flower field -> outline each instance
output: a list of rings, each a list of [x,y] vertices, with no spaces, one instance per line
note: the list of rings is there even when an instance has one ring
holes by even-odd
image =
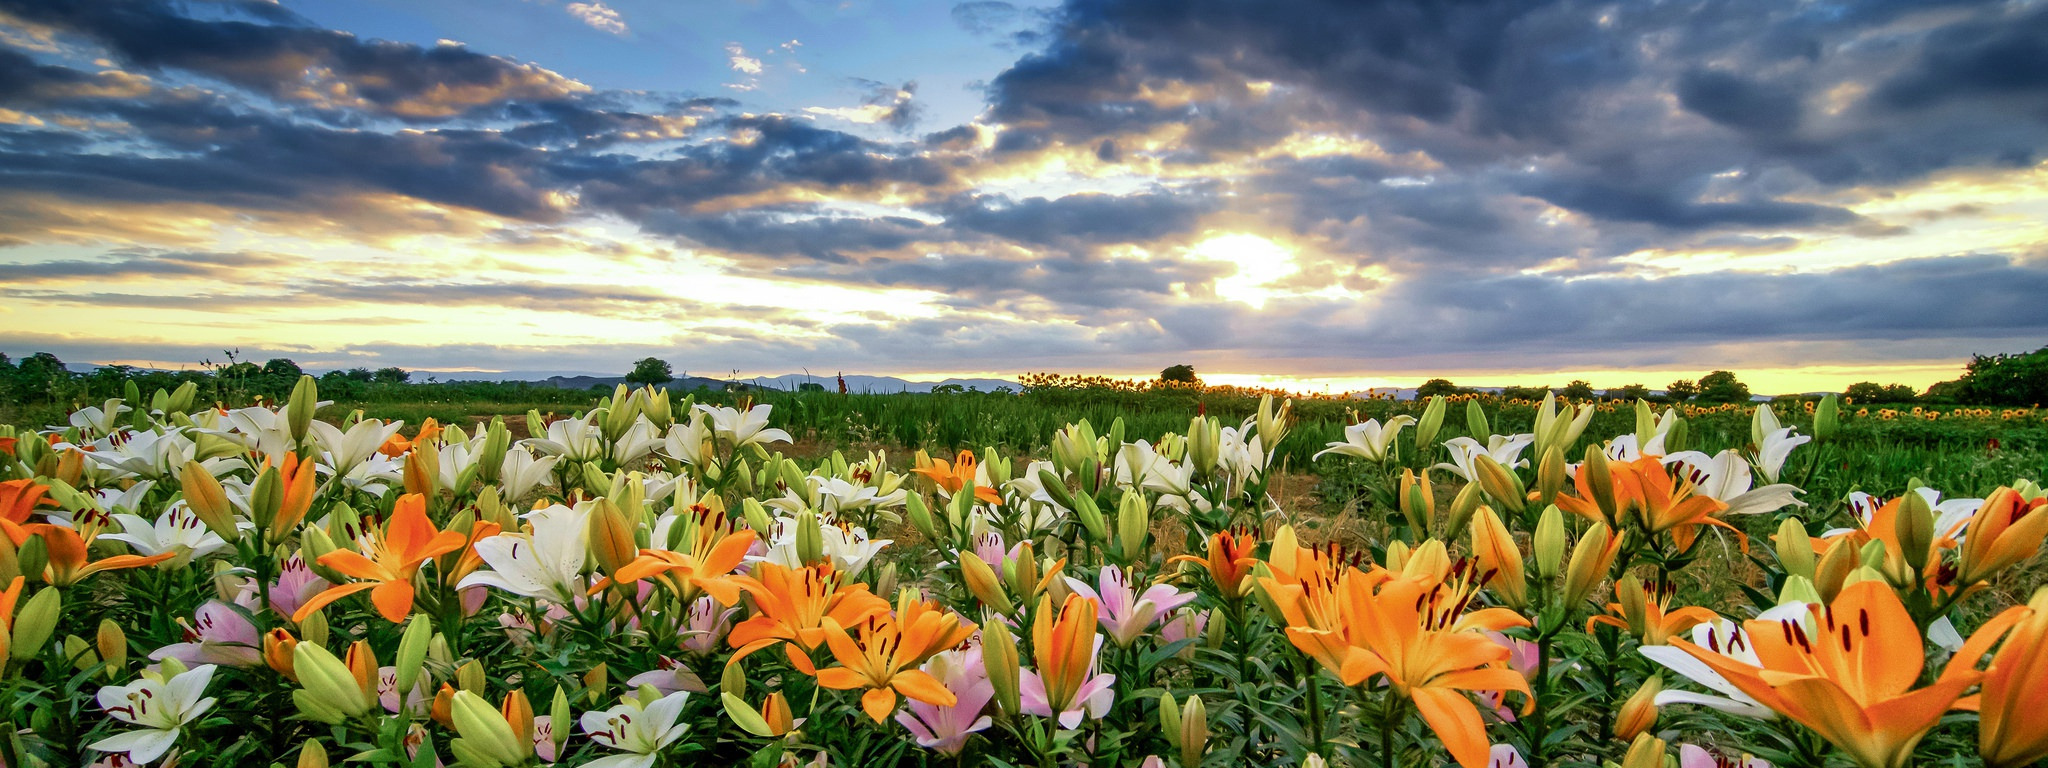
[[[194,387],[115,399],[67,413],[62,424],[0,431],[0,766],[655,765],[1328,766],[2028,766],[2048,756],[2048,591],[2035,595],[2048,516],[2038,409],[1894,410],[1836,401],[1687,408],[1454,397],[1411,403],[1232,394],[1213,408],[1203,392],[1093,392],[1089,382],[1037,380],[1035,394],[910,397],[716,393],[699,400],[622,387],[589,409],[483,418],[439,405],[422,421],[366,417],[376,404],[325,404],[310,376],[281,404],[229,408],[199,404]],[[1318,504],[1280,488],[1314,470]]]

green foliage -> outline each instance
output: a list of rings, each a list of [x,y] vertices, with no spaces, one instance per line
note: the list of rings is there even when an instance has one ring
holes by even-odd
[[[1703,403],[1745,403],[1750,401],[1752,395],[1748,385],[1739,381],[1734,373],[1723,370],[1716,370],[1702,377],[1698,383],[1698,391],[1694,399]]]
[[[1560,396],[1577,401],[1592,400],[1595,396],[1595,391],[1589,382],[1582,380],[1572,380],[1564,389],[1559,392]]]
[[[1179,364],[1164,369],[1160,372],[1159,379],[1166,382],[1197,383],[1198,379],[1195,370],[1191,365]]]
[[[1427,398],[1442,395],[1448,396],[1463,393],[1468,391],[1458,387],[1447,379],[1437,378],[1428,380],[1417,388],[1416,392],[1418,398]]]
[[[1648,399],[1651,395],[1649,388],[1645,385],[1637,383],[1609,389],[1604,392],[1605,398],[1630,402],[1640,399]]]
[[[1966,403],[1992,405],[2034,405],[2048,402],[2048,346],[2023,354],[1975,355],[1967,366],[1965,374],[1959,381],[1959,398]]]
[[[1700,389],[1698,384],[1689,379],[1679,379],[1666,386],[1666,396],[1676,402],[1686,402],[1691,400],[1699,394]]]
[[[633,386],[647,386],[663,384],[674,379],[671,363],[654,357],[647,357],[636,362],[632,371],[626,375],[625,380]]]
[[[1861,404],[1885,403],[1890,404],[1908,404],[1918,401],[1918,393],[1911,386],[1902,384],[1883,385],[1873,382],[1859,382],[1849,386],[1842,394],[1853,402]]]

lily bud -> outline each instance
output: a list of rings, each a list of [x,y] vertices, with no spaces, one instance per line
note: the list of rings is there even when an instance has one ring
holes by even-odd
[[[1490,508],[1483,506],[1478,511],[1472,531],[1472,547],[1482,572],[1492,573],[1493,577],[1488,582],[1505,605],[1518,610],[1526,604],[1526,580],[1522,555],[1512,536],[1500,519]]]
[[[994,693],[994,699],[1003,715],[1016,717],[1021,711],[1019,672],[1019,656],[1014,637],[1005,623],[999,617],[989,617],[982,624],[983,651],[985,664]]]
[[[1384,551],[1386,563],[1386,568],[1390,571],[1398,573],[1405,570],[1410,554],[1410,549],[1405,541],[1397,539],[1388,543]]]
[[[1083,493],[1075,497],[1076,504],[1075,511],[1090,541],[1100,543],[1107,540],[1107,526],[1102,514],[1092,495]]]
[[[1860,549],[1847,537],[1841,537],[1831,543],[1821,557],[1815,568],[1814,585],[1825,601],[1832,602],[1839,593],[1847,577],[1860,563]]]
[[[1159,719],[1160,731],[1169,742],[1178,747],[1181,728],[1181,717],[1179,704],[1169,691],[1162,691],[1159,695]]]
[[[450,749],[463,764],[485,766],[510,766],[522,762],[531,751],[531,741],[525,741],[523,751],[517,735],[501,713],[480,696],[465,690],[455,692],[451,700],[451,714],[458,737],[450,743]]]
[[[30,584],[45,581],[48,558],[47,543],[41,534],[36,534],[24,541],[16,551],[15,565],[18,570],[16,575],[26,579]]]
[[[479,480],[488,485],[493,485],[499,482],[505,457],[508,453],[513,441],[501,415],[492,419],[488,427],[485,440],[476,460]]]
[[[456,684],[459,689],[479,694],[487,689],[487,680],[485,671],[478,660],[471,659],[458,667],[456,675]]]
[[[166,410],[172,413],[186,413],[190,412],[196,397],[198,389],[196,382],[187,381],[172,392]]]
[[[1600,446],[1588,446],[1584,456],[1584,460],[1579,469],[1580,476],[1585,478],[1594,503],[1601,512],[1606,521],[1611,525],[1618,521],[1620,512],[1614,488],[1614,477],[1605,453]]]
[[[1619,548],[1619,540],[1604,523],[1595,523],[1580,538],[1574,548],[1567,567],[1564,594],[1566,605],[1575,605],[1589,597],[1597,586],[1605,579]]]
[[[100,658],[107,662],[110,676],[124,666],[128,655],[128,642],[121,626],[110,619],[102,619],[96,631],[95,644]]]
[[[61,613],[60,589],[45,588],[38,591],[23,604],[13,622],[11,658],[16,661],[27,661],[40,653],[49,641],[57,627]]]
[[[1641,733],[1635,737],[1621,764],[1621,768],[1665,768],[1667,755],[1667,746],[1665,742],[1647,733]]]
[[[305,741],[301,747],[295,768],[329,768],[330,762],[326,751],[320,740],[316,738],[312,738]]]
[[[339,549],[337,545],[326,530],[309,525],[301,534],[301,559],[314,574],[334,583],[345,583],[350,580],[346,576],[319,562],[320,558]]]
[[[1403,514],[1412,530],[1423,536],[1430,536],[1430,525],[1434,520],[1434,488],[1428,469],[1424,469],[1419,478],[1413,470],[1404,467],[1398,489],[1398,502]]]
[[[283,501],[284,491],[277,467],[265,467],[257,476],[251,487],[250,495],[248,500],[251,517],[256,529],[260,531],[269,531]]]
[[[1489,456],[1476,453],[1473,457],[1473,466],[1478,482],[1488,497],[1501,507],[1502,511],[1520,517],[1527,502],[1526,490],[1519,478]]]
[[[1902,498],[1894,521],[1895,532],[1904,561],[1913,573],[1920,573],[1925,566],[1935,539],[1933,510],[1924,497],[1916,492],[1908,492]]]
[[[876,594],[887,594],[897,590],[898,574],[897,563],[892,561],[884,564],[875,578],[874,584]]]
[[[1463,534],[1473,515],[1483,502],[1480,483],[1467,483],[1452,500],[1444,528],[1437,535],[1454,538]]]
[[[1146,548],[1146,540],[1149,534],[1150,520],[1148,504],[1142,494],[1127,490],[1120,503],[1117,518],[1119,545],[1125,561],[1131,563],[1142,563],[1150,552]]]
[[[344,660],[365,699],[374,701],[378,696],[378,681],[380,665],[374,651],[366,639],[354,642],[346,652]]]
[[[1477,400],[1467,400],[1466,416],[1468,433],[1476,440],[1483,442],[1493,434],[1484,411]]]
[[[100,662],[99,656],[84,639],[76,635],[67,635],[61,643],[64,658],[71,659],[74,669],[81,672]]]
[[[1774,548],[1779,561],[1786,573],[1811,579],[1815,577],[1816,559],[1811,540],[1801,522],[1796,518],[1789,517],[1779,525],[1775,538]]]
[[[758,737],[769,738],[776,735],[764,716],[752,706],[739,697],[729,692],[721,692],[720,701],[727,716],[743,730]]]
[[[1649,596],[1640,580],[1634,573],[1626,573],[1615,582],[1613,589],[1615,599],[1623,618],[1628,623],[1630,634],[1640,638],[1644,636],[1648,627],[1648,614]]]
[[[262,655],[266,665],[286,679],[294,682],[298,681],[294,665],[295,656],[294,651],[299,641],[288,631],[280,627],[272,629],[265,634],[262,643]]]
[[[601,662],[590,670],[586,672],[582,679],[591,703],[595,704],[602,701],[606,697],[609,686],[608,666],[605,662]]]
[[[1546,506],[1553,503],[1568,481],[1565,457],[1563,451],[1553,446],[1543,454],[1538,466],[1536,497],[1535,503]]]
[[[554,691],[550,706],[549,714],[551,723],[571,723],[574,716],[565,690],[559,684]],[[561,746],[565,743],[572,729],[565,727],[553,729],[552,738],[558,754]]]
[[[1556,505],[1548,505],[1542,513],[1532,537],[1535,570],[1538,577],[1547,585],[1551,579],[1559,575],[1564,562],[1566,543],[1563,514]]]
[[[936,541],[942,539],[938,532],[929,509],[920,496],[912,494],[906,498],[906,514],[915,529],[927,539]]]
[[[324,609],[313,611],[305,620],[299,622],[302,637],[304,641],[324,646],[329,636],[329,625],[325,615]]]
[[[415,440],[412,451],[404,457],[403,482],[406,493],[423,494],[431,500],[438,495],[440,469],[439,442],[422,437]]]
[[[534,712],[529,700],[522,690],[514,689],[504,699],[499,712],[513,731],[516,738],[514,743],[521,754],[521,759],[532,755],[534,724]]]
[[[294,386],[285,412],[289,429],[295,444],[303,444],[318,406],[318,389],[316,380],[310,375],[302,375]]]
[[[1813,425],[1814,439],[1819,442],[1827,442],[1832,438],[1838,429],[1840,421],[1840,407],[1837,395],[1832,393],[1823,397],[1816,407]]]
[[[405,698],[410,695],[422,671],[433,634],[431,620],[424,614],[416,614],[409,618],[407,626],[399,644],[395,664],[395,681],[402,711]]]
[[[1218,463],[1221,435],[1219,422],[1206,417],[1198,416],[1191,420],[1188,431],[1188,453],[1190,465],[1196,472],[1206,472],[1212,470]]]
[[[1200,697],[1191,695],[1181,712],[1178,743],[1183,766],[1199,766],[1206,751],[1209,731],[1204,702]]]
[[[1005,593],[992,568],[981,560],[980,556],[972,552],[962,552],[959,563],[963,582],[969,591],[984,604],[1005,615],[1013,614],[1014,605]]]
[[[237,541],[239,537],[234,511],[221,485],[197,460],[186,462],[180,475],[181,488],[187,505],[200,520],[213,532],[230,543]]]
[[[1435,395],[1429,399],[1417,424],[1414,436],[1415,446],[1419,453],[1432,446],[1444,420],[1447,407],[1447,399],[1442,395]]]
[[[1613,727],[1613,735],[1619,740],[1633,740],[1636,736],[1649,730],[1656,722],[1659,712],[1654,700],[1662,688],[1661,676],[1651,676],[1640,689],[1627,699],[1616,714]]]
[[[293,664],[303,688],[293,692],[293,698],[302,713],[320,722],[335,724],[367,712],[372,702],[363,692],[349,666],[319,645],[303,641],[293,648]]]
[[[600,566],[607,575],[615,574],[638,555],[635,543],[635,531],[637,527],[610,499],[598,498],[588,522],[590,549]]]
[[[773,517],[759,501],[751,498],[743,499],[742,506],[743,518],[747,524],[756,534],[765,539],[771,537],[773,533]]]
[[[1778,604],[1781,605],[1792,602],[1798,602],[1812,604],[1820,604],[1825,603],[1813,582],[1805,576],[1792,575],[1787,577],[1778,596]]]
[[[445,727],[453,728],[453,698],[457,690],[450,683],[443,683],[434,697],[429,710],[430,718]]]
[[[825,557],[820,524],[815,513],[805,509],[794,521],[796,554],[800,563],[807,566],[818,563]]]

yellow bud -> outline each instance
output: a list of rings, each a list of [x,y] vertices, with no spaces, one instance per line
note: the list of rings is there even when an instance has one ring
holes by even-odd
[[[590,550],[607,576],[613,574],[637,557],[637,548],[635,544],[635,530],[637,526],[609,499],[599,498],[588,521]]]
[[[1618,550],[1618,543],[1605,523],[1595,523],[1580,538],[1574,547],[1567,567],[1564,594],[1567,605],[1574,605],[1590,597],[1596,587],[1605,579]]]
[[[969,591],[978,599],[988,606],[1007,616],[1014,612],[1014,606],[998,581],[993,570],[975,552],[962,552],[960,558],[960,567],[962,580]]]
[[[1003,714],[1014,717],[1021,712],[1019,672],[1019,656],[1014,637],[1005,623],[998,617],[989,617],[982,624],[984,659],[994,693],[994,699]]]
[[[95,640],[99,656],[108,663],[110,676],[124,666],[128,655],[128,642],[122,627],[110,619],[102,619],[98,627]]]
[[[1859,565],[1859,549],[1846,535],[1831,543],[1816,566],[1813,582],[1819,594],[1825,601],[1832,602],[1839,593],[1847,577]]]
[[[1625,701],[1615,716],[1613,734],[1617,739],[1632,740],[1655,724],[1658,716],[1658,709],[1654,699],[1662,689],[1661,676],[1651,676],[1642,687]]]
[[[231,543],[240,538],[234,511],[220,483],[198,461],[194,460],[185,464],[179,477],[184,498],[188,507],[212,532]]]
[[[321,741],[316,738],[306,740],[302,746],[296,764],[297,768],[328,768],[330,764],[328,755]]]
[[[1621,764],[1621,768],[1665,768],[1667,749],[1665,742],[1647,733],[1642,733],[1635,737]]]

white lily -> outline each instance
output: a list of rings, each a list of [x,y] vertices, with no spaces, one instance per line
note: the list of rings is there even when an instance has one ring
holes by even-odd
[[[701,411],[694,411],[687,423],[679,423],[671,426],[664,437],[664,450],[666,456],[687,465],[696,466],[708,458],[711,451],[709,446],[713,439],[712,431]]]
[[[396,459],[374,452],[370,456],[354,464],[338,480],[345,486],[372,495],[383,495],[389,484],[399,480],[402,474],[403,464]],[[326,465],[316,465],[316,470],[324,474],[332,474],[332,470]]]
[[[380,447],[403,427],[404,421],[383,421],[366,419],[357,423],[344,432],[334,425],[318,420],[311,421],[309,433],[323,452],[324,463],[332,472],[347,477],[360,464],[377,455]]]
[[[834,524],[820,522],[819,526],[821,549],[824,555],[831,559],[837,571],[848,574],[858,574],[884,548],[894,540],[871,540],[865,528],[848,524]],[[776,518],[772,528],[769,547],[764,555],[747,557],[748,562],[769,561],[792,569],[801,568],[804,564],[798,556],[796,540],[796,521],[790,518]]]
[[[658,698],[649,697],[643,694],[624,697],[618,705],[606,710],[585,712],[580,719],[581,728],[591,740],[630,754],[608,756],[585,764],[586,768],[650,768],[655,764],[658,752],[681,738],[688,729],[688,725],[676,723],[690,694],[680,691]]]
[[[1665,452],[1665,440],[1680,418],[1675,408],[1668,408],[1660,415],[1651,416],[1647,403],[1639,401],[1638,422],[1639,427],[1648,427],[1648,430],[1640,429],[1634,433],[1635,443],[1643,453],[1662,456]]]
[[[160,757],[174,745],[183,727],[212,709],[216,699],[201,698],[216,669],[215,665],[203,665],[187,670],[175,662],[166,662],[164,672],[176,672],[166,680],[163,672],[144,671],[140,680],[128,685],[109,685],[98,690],[97,699],[104,711],[116,720],[141,726],[143,730],[123,732],[92,743],[89,748],[99,751],[124,753],[136,764],[148,763]]]
[[[577,464],[602,459],[609,453],[611,447],[604,440],[599,426],[595,423],[598,413],[594,411],[581,418],[567,418],[559,419],[547,425],[544,438],[531,438],[524,442],[537,451],[553,456],[561,457]]]
[[[512,501],[523,499],[544,485],[552,484],[553,479],[553,469],[561,460],[561,456],[547,456],[539,459],[523,444],[508,450],[504,458],[499,475],[503,500]]]
[[[1312,459],[1331,453],[1362,458],[1375,462],[1384,462],[1388,455],[1389,447],[1402,429],[1416,423],[1413,417],[1404,414],[1390,417],[1384,426],[1375,418],[1344,428],[1345,441],[1328,443],[1328,448],[1315,454]]]
[[[281,462],[285,454],[295,449],[296,445],[290,430],[289,420],[272,409],[260,407],[250,407],[229,411],[226,417],[230,429],[215,432],[235,440],[251,450],[270,458],[274,462]]]
[[[560,504],[534,510],[526,515],[529,531],[502,533],[479,540],[474,549],[491,569],[474,571],[459,582],[458,589],[479,586],[493,587],[511,593],[564,605],[570,604],[582,593],[581,572],[589,551],[588,519],[592,511],[589,507],[574,508]]]
[[[1984,502],[1982,498],[1957,498],[1942,500],[1939,491],[1924,486],[1914,489],[1931,507],[1935,517],[1934,530],[1937,536],[1953,539],[1959,543],[1966,539],[1968,526]],[[1885,504],[1888,500],[1860,491],[1849,494],[1848,503],[1851,512],[1856,516],[1860,527],[1868,528],[1875,512]],[[1822,537],[1827,538],[1857,530],[1853,528],[1837,528],[1824,531]]]
[[[1709,666],[1684,651],[1668,645],[1640,647],[1641,654],[1720,695],[1712,695],[1666,688],[1656,696],[1654,703],[1659,707],[1671,704],[1696,704],[1731,714],[1758,719],[1774,719],[1776,713],[1742,691]],[[1761,666],[1746,630],[1735,622],[1724,618],[1695,625],[1691,631],[1693,643],[1745,664]],[[1794,601],[1777,606],[1758,615],[1760,621],[1810,621],[1807,604]]]
[[[1486,455],[1502,466],[1510,469],[1528,466],[1529,461],[1521,457],[1522,452],[1534,442],[1534,434],[1519,434],[1511,436],[1491,435],[1484,446],[1474,438],[1462,436],[1444,442],[1452,462],[1435,464],[1435,468],[1448,470],[1469,482],[1476,482],[1477,478],[1474,462],[1479,455]]]
[[[710,417],[714,434],[721,439],[729,440],[735,448],[750,444],[776,442],[793,442],[792,437],[784,430],[767,427],[772,406],[765,404],[756,405],[743,413],[734,408],[699,404],[694,408]]]
[[[120,533],[101,533],[100,539],[125,542],[138,553],[148,556],[184,549],[192,559],[201,558],[228,546],[224,539],[207,528],[183,501],[178,501],[153,522],[137,515],[117,513],[111,517],[121,525]]]
[[[119,398],[106,400],[103,406],[88,406],[71,413],[68,420],[70,425],[97,435],[110,435],[120,426],[119,417],[123,414],[132,412],[133,408],[122,403]]]
[[[112,471],[119,477],[139,477],[154,480],[176,478],[186,463],[197,457],[197,444],[186,435],[182,427],[175,427],[161,433],[146,431],[132,432],[116,437],[104,437],[93,442],[84,455],[95,463]],[[226,462],[217,458],[202,462],[212,471]]]
[[[1232,479],[1234,488],[1240,488],[1264,473],[1270,461],[1270,455],[1261,436],[1245,428],[1223,427],[1218,447],[1218,464]]]
[[[1664,457],[1664,464],[1679,466],[1681,475],[1694,484],[1696,492],[1728,504],[1727,514],[1749,514],[1773,512],[1788,505],[1807,506],[1794,496],[1802,490],[1793,485],[1780,483],[1753,488],[1750,464],[1734,449],[1726,449],[1712,457],[1697,451],[1683,451]]]
[[[610,447],[609,455],[615,464],[623,466],[642,460],[663,444],[663,439],[656,434],[654,425],[644,417],[639,417]]]
[[[1811,436],[1794,435],[1791,427],[1783,427],[1764,433],[1758,447],[1756,463],[1759,470],[1769,482],[1775,483],[1779,481],[1782,468],[1792,449],[1811,441]]]

